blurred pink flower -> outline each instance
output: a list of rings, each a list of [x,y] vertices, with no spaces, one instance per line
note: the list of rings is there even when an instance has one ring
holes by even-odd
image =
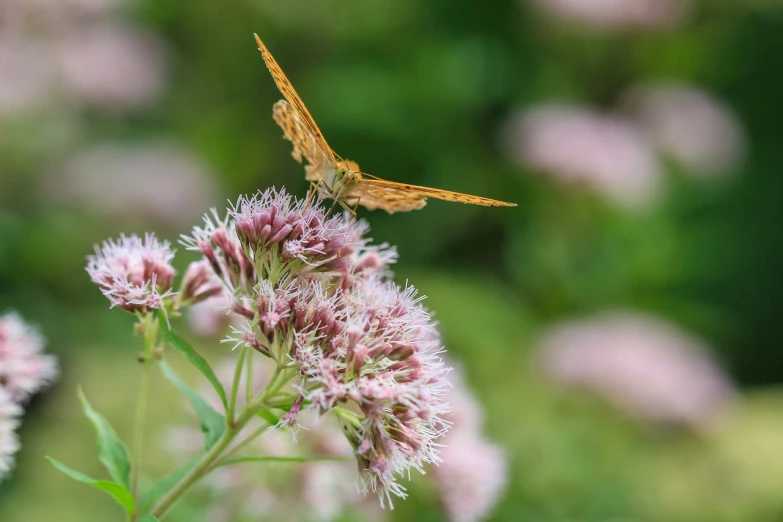
[[[0,25],[6,20],[17,30],[23,32],[51,35],[55,36],[77,31],[88,25],[103,22],[120,6],[126,4],[126,0],[4,0],[0,5]]]
[[[53,382],[58,376],[57,362],[54,356],[43,354],[45,340],[41,334],[31,326],[25,323],[20,316],[13,312],[0,316],[0,388],[13,400],[22,404],[43,387]]]
[[[163,47],[153,36],[116,25],[94,25],[83,30],[70,33],[58,44],[58,57],[61,86],[80,101],[108,109],[134,109],[149,105],[158,99],[166,87]]]
[[[182,285],[182,300],[191,303],[197,303],[207,299],[218,297],[226,293],[226,289],[221,281],[215,274],[208,260],[200,260],[191,263],[188,267],[183,278]]]
[[[553,15],[570,22],[581,24],[598,28],[644,28],[649,29],[665,27],[669,27],[679,22],[687,10],[689,4],[688,0],[536,0],[539,6]]]
[[[201,260],[192,263],[188,268],[183,279],[182,288],[182,298],[184,302],[194,303],[186,308],[186,316],[191,329],[196,333],[202,336],[209,337],[225,333],[231,324],[238,328],[244,318],[232,312],[232,299],[223,283],[215,274],[208,260]]]
[[[454,424],[443,440],[442,462],[433,469],[433,477],[440,494],[442,503],[449,519],[453,522],[476,522],[487,517],[499,499],[508,481],[508,473],[506,457],[501,448],[487,440],[482,433],[482,411],[481,406],[465,385],[462,376],[454,370],[449,379],[453,386],[448,398],[453,410],[446,419]]]
[[[514,118],[507,127],[505,137],[506,146],[513,159],[523,166],[544,172],[565,183],[585,183],[623,207],[634,207],[643,206],[655,200],[661,189],[661,174],[656,156],[645,136],[630,123],[620,118],[582,108],[557,105],[544,105]]]
[[[682,164],[689,173],[701,177],[709,177],[728,173],[737,167],[744,155],[745,139],[741,124],[731,109],[702,90],[682,85],[649,85],[638,87],[630,91],[623,101],[623,106],[639,123],[642,129],[646,130],[660,150]]]
[[[241,323],[243,319],[241,316],[231,313],[232,302],[227,293],[223,293],[218,296],[213,297],[197,303],[188,307],[186,311],[186,317],[191,329],[197,334],[206,337],[211,337],[225,333],[231,325],[238,327]]]
[[[191,224],[213,200],[218,192],[214,177],[197,158],[186,149],[176,144],[167,142],[152,142],[141,144],[126,145],[114,144],[100,144],[76,153],[63,167],[53,170],[48,180],[47,191],[52,199],[67,199],[94,209],[103,214],[113,216],[150,216],[177,227]]]
[[[19,422],[19,417],[22,413],[21,407],[14,401],[9,392],[0,385],[0,483],[6,477],[13,467],[15,461],[14,457],[20,448],[20,445],[16,433]]]
[[[624,312],[614,312],[596,318],[560,324],[547,331],[538,344],[537,351],[546,373],[553,379],[563,385],[588,389],[604,397],[629,414],[651,420],[697,427],[705,423],[734,397],[734,389],[729,379],[715,363],[707,346],[659,318]]]
[[[483,437],[457,431],[447,436],[442,453],[443,462],[433,471],[440,490],[444,507],[451,522],[473,522],[485,519],[497,502],[506,485],[508,477],[505,455],[499,447],[486,441]]]
[[[52,61],[45,46],[38,42],[17,37],[3,33],[4,29],[0,24],[0,115],[5,114],[30,110],[43,106],[48,100],[48,96],[53,82]]]

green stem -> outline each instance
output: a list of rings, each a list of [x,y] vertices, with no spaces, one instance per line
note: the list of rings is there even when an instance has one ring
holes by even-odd
[[[234,418],[236,407],[237,397],[239,390],[239,385],[244,367],[244,361],[248,348],[246,345],[242,345],[240,349],[240,354],[235,368],[229,403],[226,412],[226,417],[225,415],[226,422],[229,427],[233,425],[235,420]]]
[[[151,377],[151,371],[154,360],[153,350],[158,334],[158,326],[157,321],[151,313],[144,318],[144,336],[145,344],[142,376],[137,405],[134,430],[134,447],[132,461],[131,490],[134,499],[138,499],[138,486],[141,464],[144,429]],[[134,515],[133,520],[138,519],[138,512]]]
[[[171,508],[174,504],[187,490],[207,473],[219,458],[224,449],[228,447],[246,424],[253,418],[262,405],[254,405],[243,412],[236,421],[235,425],[227,428],[223,435],[217,442],[181,480],[154,506],[149,513],[161,519]]]
[[[249,404],[252,399],[253,393],[252,394],[253,382],[253,350],[249,350],[246,357],[246,361],[247,367],[246,371],[245,404]]]
[[[287,375],[287,370],[284,370],[283,367],[278,366],[272,380],[269,384],[267,390],[264,392],[262,400],[265,402],[274,397],[291,379],[291,375]],[[277,381],[282,374],[283,378],[281,380]]]
[[[190,487],[216,467],[216,465],[260,435],[268,426],[263,426],[254,431],[249,437],[223,455],[224,450],[229,447],[249,421],[255,418],[256,414],[267,405],[266,400],[271,397],[290,380],[290,376],[286,377],[286,371],[278,366],[265,391],[260,393],[261,397],[254,400],[247,404],[236,419],[234,419],[237,397],[241,375],[245,367],[244,361],[248,347],[243,347],[236,367],[230,400],[228,405],[226,417],[227,428],[223,435],[208,452],[203,455],[199,461],[151,510],[150,514],[162,519],[175,503]],[[285,379],[279,381],[281,373]]]
[[[267,430],[271,426],[268,424],[263,424],[254,431],[246,438],[233,447],[224,455],[218,460],[212,468],[213,469],[219,466],[221,462],[225,462],[224,461],[237,453],[258,437]]]

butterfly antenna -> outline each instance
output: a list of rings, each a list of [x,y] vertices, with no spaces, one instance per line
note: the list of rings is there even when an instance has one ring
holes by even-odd
[[[385,181],[383,179],[373,175],[365,172],[360,172],[361,176],[365,176],[372,179],[377,180]]]

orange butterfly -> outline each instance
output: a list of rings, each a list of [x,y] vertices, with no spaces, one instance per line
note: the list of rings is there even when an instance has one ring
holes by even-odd
[[[420,209],[425,205],[428,197],[450,201],[487,206],[517,206],[515,204],[444,190],[388,181],[361,172],[355,162],[345,160],[331,149],[303,102],[278,64],[259,37],[254,35],[265,62],[278,88],[285,98],[273,106],[273,118],[283,130],[285,138],[293,143],[292,155],[300,163],[305,159],[308,163],[305,167],[306,179],[314,183],[322,194],[339,202],[345,207],[361,205],[371,210],[379,208],[390,213]]]

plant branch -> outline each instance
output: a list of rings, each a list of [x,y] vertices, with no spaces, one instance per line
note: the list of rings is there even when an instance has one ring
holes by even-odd
[[[234,417],[236,408],[237,396],[239,392],[239,387],[242,373],[244,369],[244,360],[246,356],[248,348],[247,346],[243,344],[240,349],[240,354],[235,368],[229,403],[226,412],[226,422],[229,427],[233,426],[235,421]]]
[[[144,319],[144,346],[142,378],[138,398],[134,428],[134,447],[132,460],[131,493],[134,499],[138,499],[138,485],[141,465],[144,429],[151,376],[151,370],[155,359],[153,351],[158,335],[158,324],[153,314],[148,314]],[[138,516],[138,512],[133,516],[134,521]]]
[[[257,403],[245,409],[237,419],[233,426],[229,426],[221,437],[209,451],[205,453],[196,465],[151,509],[150,514],[161,519],[171,508],[178,499],[193,485],[211,470],[214,464],[220,457],[222,452],[229,446],[244,427],[264,405],[261,403]]]

